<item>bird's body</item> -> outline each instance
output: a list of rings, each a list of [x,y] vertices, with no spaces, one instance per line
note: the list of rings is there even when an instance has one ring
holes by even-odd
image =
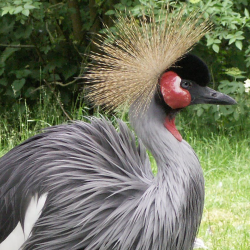
[[[163,18],[160,13],[158,21],[153,14],[149,19],[144,15],[140,21],[140,27],[134,17],[121,18],[116,26],[118,39],[110,32],[109,38],[113,43],[109,43],[103,38],[100,47],[103,53],[91,55],[94,62],[84,78],[88,81],[88,97],[97,105],[103,105],[109,109],[116,108],[125,103],[130,105],[130,122],[139,138],[138,145],[135,138],[126,125],[120,121],[119,132],[105,119],[92,118],[89,122],[75,122],[71,124],[52,127],[26,141],[13,149],[0,159],[0,243],[10,234],[20,220],[22,226],[26,211],[32,197],[46,195],[46,200],[40,216],[33,228],[30,236],[23,245],[23,250],[113,250],[187,250],[192,249],[201,219],[204,201],[204,183],[201,166],[197,157],[190,145],[183,140],[174,123],[176,113],[187,106],[200,103],[223,104],[235,104],[234,100],[228,96],[206,87],[210,80],[209,70],[203,60],[186,52],[208,31],[207,22],[199,22],[195,15],[190,15],[183,23],[184,8],[177,17],[171,13]],[[152,172],[146,148],[153,154],[159,171],[155,177]]]
[[[68,125],[62,125],[49,128],[43,133],[33,137],[8,153],[0,161],[0,166],[8,165],[8,168],[1,169],[0,180],[5,180],[5,184],[1,181],[1,194],[5,194],[6,200],[1,199],[1,208],[9,207],[4,217],[9,219],[13,210],[18,214],[19,207],[10,210],[14,197],[22,197],[23,207],[29,202],[29,198],[36,193],[40,195],[47,193],[47,199],[40,218],[33,229],[33,234],[25,244],[24,249],[132,249],[147,249],[172,250],[191,249],[200,221],[203,207],[204,185],[201,167],[193,150],[185,141],[179,142],[163,125],[165,114],[153,100],[143,119],[133,119],[131,114],[132,123],[136,132],[143,131],[142,140],[158,161],[158,174],[154,178],[145,149],[141,142],[136,147],[136,140],[124,123],[120,122],[120,132],[118,133],[108,120],[102,119],[93,119],[90,123],[78,122]],[[13,230],[18,220],[14,219],[9,232],[5,229],[7,224],[1,223],[1,236],[5,235]],[[50,235],[50,240],[43,242],[46,234]],[[153,119],[155,112],[159,113],[158,119]],[[172,148],[179,147],[177,152]]]

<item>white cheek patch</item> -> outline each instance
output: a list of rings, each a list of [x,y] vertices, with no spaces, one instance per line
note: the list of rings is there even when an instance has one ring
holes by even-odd
[[[180,86],[181,80],[180,78],[176,78],[174,81],[170,81],[170,84],[165,84],[161,85],[161,90],[163,94],[164,92],[165,96],[166,94],[170,94],[171,92],[180,93],[182,92],[182,88]]]
[[[183,90],[180,86],[181,80],[182,79],[178,77],[174,82],[174,84],[172,86],[173,91],[178,94],[179,93],[183,92]]]
[[[33,196],[30,202],[25,215],[24,226],[24,232],[19,221],[16,227],[12,232],[0,245],[0,250],[19,250],[22,245],[28,238],[35,223],[38,219],[40,215],[46,201],[47,195],[48,194],[44,194],[39,198],[39,200],[37,195]]]

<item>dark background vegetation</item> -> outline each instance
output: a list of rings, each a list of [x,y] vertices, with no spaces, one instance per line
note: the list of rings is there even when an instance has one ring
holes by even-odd
[[[95,40],[95,33],[105,32],[104,23],[112,28],[112,19],[116,18],[116,10],[123,12],[128,9],[135,16],[139,18],[146,9],[153,6],[155,10],[160,9],[163,1],[141,0],[132,1],[128,0],[28,0],[5,0],[0,3],[0,120],[12,122],[27,111],[34,115],[39,111],[38,104],[45,99],[53,107],[52,103],[56,102],[59,106],[61,111],[60,115],[64,116],[66,120],[72,117],[72,109],[83,108],[90,110],[84,100],[83,81],[78,77],[84,74],[88,60],[86,54],[96,49],[90,40]],[[199,8],[203,11],[204,18],[209,18],[214,24],[212,31],[202,39],[198,45],[194,48],[193,52],[207,62],[212,74],[213,87],[234,97],[238,101],[238,106],[214,106],[206,105],[189,108],[182,117],[186,122],[179,123],[179,129],[183,129],[187,123],[216,132],[222,128],[229,133],[246,132],[250,124],[248,116],[250,112],[250,93],[245,92],[244,81],[250,77],[250,13],[248,0],[227,1],[223,0],[192,0],[188,1],[167,1],[172,7],[173,11],[177,11],[185,3],[187,16],[192,10]]]

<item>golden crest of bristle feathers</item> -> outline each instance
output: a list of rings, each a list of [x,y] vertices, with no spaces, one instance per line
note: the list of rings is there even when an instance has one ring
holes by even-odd
[[[207,20],[202,21],[201,14],[194,12],[184,20],[184,7],[177,15],[173,15],[168,8],[162,9],[159,18],[154,15],[152,11],[138,20],[129,14],[125,17],[121,15],[115,22],[116,34],[114,35],[111,30],[107,27],[107,35],[99,35],[99,40],[96,44],[101,52],[91,54],[92,63],[89,68],[88,72],[84,77],[87,81],[87,96],[92,103],[96,105],[102,105],[109,110],[114,109],[124,104],[131,104],[135,101],[137,107],[143,106],[146,107],[150,102],[155,92],[157,85],[162,74],[187,52],[207,33],[211,26]]]

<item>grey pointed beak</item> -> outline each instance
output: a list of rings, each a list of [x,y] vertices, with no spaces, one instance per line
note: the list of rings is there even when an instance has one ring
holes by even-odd
[[[209,104],[228,105],[234,105],[238,103],[231,97],[227,95],[220,92],[214,90],[208,87],[203,87],[199,86],[198,88],[195,88],[195,90],[190,92],[192,100],[191,101],[191,105],[194,104]]]

